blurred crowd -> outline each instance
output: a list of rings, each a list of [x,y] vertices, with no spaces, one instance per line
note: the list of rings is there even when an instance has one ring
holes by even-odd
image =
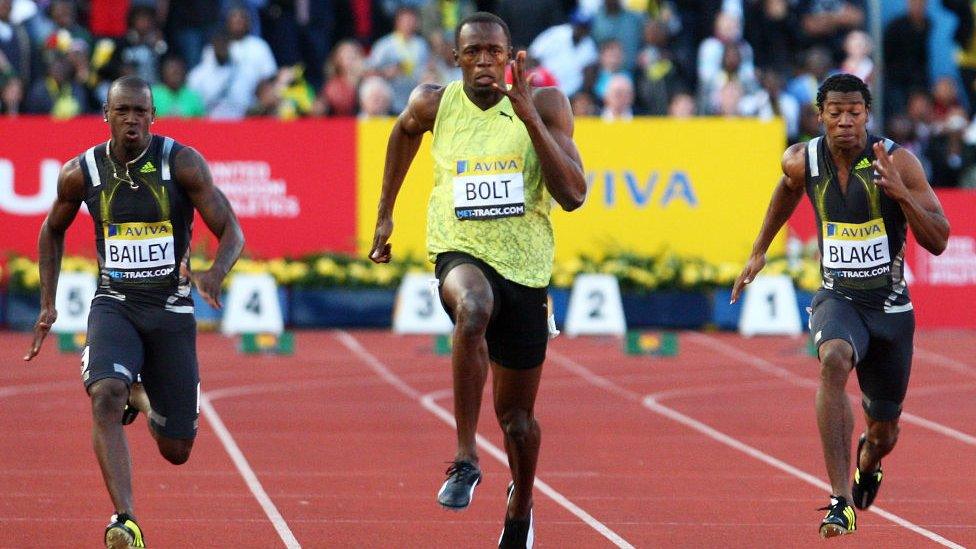
[[[626,120],[636,115],[683,117],[702,115],[785,119],[788,142],[804,141],[819,132],[815,96],[818,83],[835,71],[855,73],[883,95],[884,128],[876,128],[919,155],[934,186],[976,186],[976,86],[976,41],[973,37],[975,0],[906,0],[904,13],[886,23],[880,46],[867,34],[867,0],[0,0],[0,113],[9,116],[26,113],[65,118],[100,111],[110,81],[134,73],[152,83],[158,115],[234,119],[247,117],[388,116],[403,110],[411,89],[420,83],[444,83],[461,77],[452,60],[456,22],[479,9],[499,14],[510,26],[514,47],[527,50],[530,77],[535,85],[556,85],[567,95],[577,116],[598,116],[608,120]],[[956,17],[955,39],[959,74],[930,81],[928,2],[937,2]],[[880,79],[874,63],[883,52],[885,72]]]

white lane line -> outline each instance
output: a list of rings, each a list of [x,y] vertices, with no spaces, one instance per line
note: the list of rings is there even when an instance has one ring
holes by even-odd
[[[642,406],[656,413],[693,429],[715,440],[830,493],[830,485],[816,477],[726,434],[660,403],[659,399],[670,392],[663,392],[642,397],[638,393],[617,385],[613,382],[595,373],[572,359],[550,350],[548,355],[560,364],[594,385],[605,388],[611,386],[616,394],[625,396],[628,400],[639,400]],[[916,524],[875,505],[868,510],[890,521],[944,546],[956,549],[964,549],[964,547]]]
[[[56,390],[65,390],[73,388],[83,392],[85,387],[80,381],[72,382],[62,381],[64,382],[50,382],[16,385],[0,387],[0,398],[3,398],[25,394],[45,393]]]
[[[207,394],[202,394],[200,398],[200,406],[204,416],[213,429],[250,490],[274,527],[285,546],[290,549],[301,547],[288,525],[264,489],[250,465],[229,431],[212,405]]]
[[[336,332],[335,337],[380,376],[404,394],[417,402],[425,409],[432,413],[453,428],[457,426],[452,413],[437,404],[434,399],[452,395],[452,390],[438,391],[427,394],[422,394],[407,384],[378,359],[361,345],[356,338],[347,332],[341,330]],[[628,542],[618,534],[571,501],[537,476],[534,484],[540,491],[602,535],[617,547],[629,549],[633,549],[633,545]],[[483,450],[507,467],[508,463],[507,454],[481,435],[476,435],[476,443]]]
[[[728,344],[711,336],[699,333],[685,332],[683,337],[719,352],[730,358],[759,370],[789,381],[797,385],[816,389],[819,385],[818,381],[800,376],[761,357]],[[901,415],[902,421],[927,429],[972,446],[976,446],[976,436],[960,431],[939,423],[908,412],[903,411]],[[859,399],[851,398],[855,403],[859,403]]]
[[[916,345],[914,351],[915,355],[920,358],[932,362],[955,372],[972,377],[976,377],[976,368],[958,360],[946,356],[939,353],[920,348]]]

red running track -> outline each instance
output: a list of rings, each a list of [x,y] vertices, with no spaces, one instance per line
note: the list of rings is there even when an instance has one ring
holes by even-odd
[[[742,338],[728,334],[682,333],[678,358],[626,357],[617,339],[559,338],[551,345],[536,413],[544,431],[535,502],[538,547],[890,547],[976,546],[976,333],[947,331],[920,333],[899,448],[885,460],[885,483],[876,505],[882,513],[860,512],[856,534],[824,542],[816,534],[827,492],[813,409],[817,367],[798,338]],[[176,468],[159,457],[141,418],[128,429],[135,470],[136,508],[150,547],[492,547],[496,542],[503,515],[507,470],[500,458],[501,437],[486,396],[481,422],[483,482],[470,509],[460,514],[440,510],[434,498],[454,449],[448,358],[434,355],[431,338],[375,332],[301,332],[295,357],[239,356],[231,339],[204,333],[199,342],[205,399],[199,436],[190,463]],[[29,340],[26,334],[0,332],[5,359],[0,379],[0,547],[99,546],[102,528],[112,511],[90,447],[90,411],[80,383],[77,357],[58,354],[52,343],[28,366],[19,359]],[[863,423],[856,405],[857,431]]]

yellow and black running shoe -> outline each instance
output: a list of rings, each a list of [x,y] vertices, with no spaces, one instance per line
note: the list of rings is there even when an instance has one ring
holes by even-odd
[[[819,531],[822,538],[828,538],[853,533],[856,529],[856,516],[854,507],[849,504],[844,496],[831,495],[830,505],[819,509],[828,511],[821,523]]]
[[[105,530],[104,540],[107,549],[121,549],[142,548],[146,547],[141,530],[134,518],[125,513],[120,513],[111,516],[111,521]]]
[[[860,470],[859,466],[861,451],[866,441],[866,436],[862,434],[859,441],[856,455],[857,465],[855,469],[852,490],[853,502],[857,509],[864,510],[870,507],[878,493],[883,476],[883,472],[879,461],[877,470],[871,473],[865,473]]]

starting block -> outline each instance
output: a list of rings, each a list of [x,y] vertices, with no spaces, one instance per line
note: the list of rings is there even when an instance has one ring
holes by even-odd
[[[626,333],[625,342],[625,352],[629,355],[647,355],[661,357],[673,357],[678,355],[679,349],[678,335],[673,332],[665,332],[647,333],[635,330],[631,330]]]
[[[434,337],[434,353],[439,356],[444,356],[452,354],[452,334],[447,333],[445,334],[436,334]]]
[[[295,349],[294,336],[292,332],[281,332],[280,334],[268,333],[242,333],[239,345],[239,351],[245,354],[262,354],[293,355]]]
[[[56,333],[57,337],[57,346],[59,351],[63,353],[74,353],[79,352],[85,347],[86,343],[87,337],[85,332],[75,332],[73,333],[65,332]]]

